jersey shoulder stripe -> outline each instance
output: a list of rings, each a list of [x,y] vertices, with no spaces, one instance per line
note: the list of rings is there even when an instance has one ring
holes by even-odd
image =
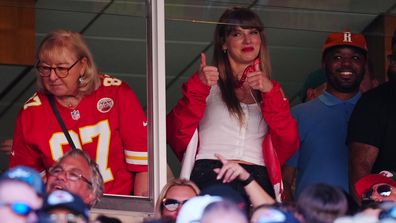
[[[36,93],[31,97],[24,103],[23,108],[25,110],[29,108],[30,107],[37,106],[41,106],[42,104],[42,103],[39,96],[36,91]]]

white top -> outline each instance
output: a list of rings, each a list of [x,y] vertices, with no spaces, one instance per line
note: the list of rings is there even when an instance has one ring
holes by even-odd
[[[221,97],[221,89],[215,84],[211,89],[207,101],[207,106],[203,117],[199,124],[199,142],[198,153],[196,159],[218,159],[213,155],[217,152],[229,160],[239,160],[265,166],[263,158],[262,145],[265,134],[267,133],[268,127],[262,116],[260,107],[256,104],[248,104],[240,103],[245,116],[245,122],[241,125],[236,117],[230,114],[226,106]]]

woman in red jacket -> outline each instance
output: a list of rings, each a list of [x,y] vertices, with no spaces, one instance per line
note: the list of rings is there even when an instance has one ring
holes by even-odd
[[[233,8],[225,11],[220,18],[215,30],[215,39],[213,61],[213,66],[207,65],[205,54],[201,54],[201,67],[183,86],[183,97],[167,116],[167,140],[180,159],[184,158],[181,177],[190,177],[201,189],[213,184],[222,183],[224,178],[228,178],[236,174],[232,168],[227,169],[226,173],[220,177],[213,169],[220,168],[223,164],[216,158],[215,153],[220,154],[231,162],[236,162],[248,171],[252,175],[245,181],[235,180],[228,183],[238,191],[244,193],[243,187],[254,179],[270,194],[279,200],[282,189],[280,166],[295,152],[299,145],[297,125],[290,113],[289,104],[277,82],[271,79],[271,70],[268,50],[262,23],[257,14],[246,8]],[[184,168],[189,165],[193,168],[191,173]]]

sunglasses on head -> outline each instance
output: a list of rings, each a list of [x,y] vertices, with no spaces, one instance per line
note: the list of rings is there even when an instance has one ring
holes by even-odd
[[[180,206],[181,206],[189,200],[180,201],[173,199],[164,198],[162,201],[162,203],[163,207],[164,207],[169,211],[176,211],[179,207]]]
[[[391,186],[386,184],[382,184],[384,185],[381,185],[376,188],[376,192],[381,196],[384,197],[388,197],[390,196],[392,191],[391,190]],[[374,192],[374,188],[372,187],[363,194],[363,200],[370,200]]]
[[[21,202],[9,202],[11,203],[1,202],[0,200],[0,207],[2,206],[6,206],[10,208],[12,211],[14,213],[21,216],[26,216],[30,214],[31,212],[35,212],[36,210],[33,209],[33,208],[26,204]]]

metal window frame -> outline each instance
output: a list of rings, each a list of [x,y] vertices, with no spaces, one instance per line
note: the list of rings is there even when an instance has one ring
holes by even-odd
[[[147,26],[146,24],[147,42],[146,44],[147,52],[146,64],[147,68],[147,93],[149,129],[148,137],[149,143],[149,197],[140,197],[109,195],[105,195],[99,204],[95,207],[94,212],[100,213],[100,209],[105,209],[117,211],[122,211],[143,212],[149,215],[154,213],[155,203],[159,195],[161,189],[166,183],[166,171],[167,167],[166,152],[166,126],[165,122],[166,114],[166,91],[165,87],[166,83],[165,70],[165,15],[164,0],[146,0]]]

